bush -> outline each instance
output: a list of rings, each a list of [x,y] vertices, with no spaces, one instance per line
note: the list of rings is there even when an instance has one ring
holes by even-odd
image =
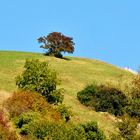
[[[59,123],[55,122],[56,123],[47,120],[44,118],[42,118],[39,114],[32,112],[28,112],[30,113],[24,113],[19,116],[15,121],[15,124],[19,130],[20,134],[24,135],[28,135],[33,136],[39,139],[43,139],[44,140],[46,137],[46,139],[59,140],[70,140],[74,138],[76,140],[75,138],[81,138],[83,137],[83,133],[81,133],[82,131],[77,128],[76,128],[71,125],[69,126],[63,123]]]
[[[10,123],[8,118],[5,113],[4,109],[0,109],[0,140],[18,140],[18,138],[17,133],[13,130],[15,129],[11,129],[9,125],[9,123]]]
[[[83,90],[77,93],[77,96],[80,102],[85,105],[93,107],[96,111],[108,112],[117,116],[118,115],[122,115],[125,111],[125,107],[127,106],[128,102],[127,98],[124,93],[120,90],[114,87],[103,85],[92,85],[88,86]]]
[[[47,121],[44,119],[42,119],[42,117],[39,113],[33,112],[28,112],[26,113],[22,113],[21,115],[14,119],[15,124],[16,126],[19,130],[20,134],[25,135],[32,135],[42,139],[44,135],[46,136],[45,132],[47,131],[49,131],[45,128],[42,127],[47,124],[45,122]]]
[[[92,122],[88,122],[88,123],[82,125],[82,126],[84,129],[86,135],[86,139],[93,140],[105,140],[106,138],[104,134],[98,127],[97,123],[93,121]]]
[[[86,135],[86,134],[83,127],[80,125],[73,126],[75,125],[72,126],[71,124],[68,129],[68,134],[67,135],[69,136],[67,136],[69,140],[87,140]]]
[[[0,140],[19,140],[17,133],[13,130],[8,129],[10,128],[6,128],[2,126],[1,125],[0,123]]]
[[[19,116],[15,118],[14,117],[14,122],[16,126],[16,127],[20,129],[20,133],[24,135],[31,134],[32,132],[29,128],[30,123],[33,121],[37,120],[41,118],[41,115],[39,113],[35,112],[26,112],[28,113],[23,113]]]
[[[118,125],[119,131],[119,133],[124,139],[129,140],[133,140],[136,134],[137,122],[137,121],[133,119],[128,117],[129,116],[123,116],[122,118],[122,122],[118,122],[117,127]]]
[[[20,116],[16,118],[14,122],[15,122],[15,124],[19,130],[20,134],[23,135],[27,136],[27,135],[35,137],[39,139],[43,139],[44,140],[45,138],[52,139],[59,139],[60,137],[60,140],[64,137],[65,137],[66,133],[67,133],[67,129],[65,125],[66,124],[54,122],[49,120],[43,116],[42,117],[39,113],[33,112],[27,112],[29,113],[24,113],[20,115]]]
[[[30,91],[17,91],[19,92],[14,92],[12,96],[7,100],[5,101],[4,106],[8,111],[10,115],[12,118],[16,117],[25,112],[31,112],[29,111],[39,112],[40,114],[48,116],[48,117],[54,119],[58,119],[58,121],[61,117],[61,115],[53,109],[51,105],[47,103],[44,97],[37,93],[34,93]]]
[[[63,90],[61,89],[57,90],[52,91],[50,94],[48,94],[47,98],[49,103],[54,103],[55,104],[62,103],[64,98],[63,94],[62,96]]]
[[[83,90],[77,93],[77,96],[80,102],[85,105],[89,106],[93,106],[94,107],[95,106],[96,98],[93,97],[97,94],[97,87],[93,85],[89,85],[91,86],[88,86]]]
[[[56,92],[60,94],[59,97],[57,94],[57,98],[53,98],[53,100],[50,99],[52,99],[50,93],[55,93],[56,87],[59,82],[56,75],[56,72],[50,69],[48,65],[49,64],[45,62],[41,62],[38,60],[27,60],[24,67],[25,69],[25,71],[21,74],[23,75],[18,76],[16,80],[16,84],[18,87],[19,88],[23,90],[35,91],[43,95],[47,100],[48,101],[52,103],[55,102],[53,103],[60,101],[62,102],[63,98],[63,94],[62,96],[60,92]],[[58,97],[60,98],[62,99],[58,99]]]
[[[36,137],[36,138],[44,140],[44,139],[59,140],[88,140],[86,139],[95,140],[105,140],[105,137],[103,133],[98,127],[96,122],[92,122],[84,124],[76,125],[76,126],[72,124],[69,123],[57,122],[47,120],[45,117],[40,116],[40,114],[35,112],[27,112],[29,113],[24,113],[19,116],[15,119],[14,120],[15,124],[19,130],[20,134],[25,136]]]
[[[140,123],[140,75],[138,75],[134,77],[131,84],[132,86],[131,94],[131,98],[130,103],[127,109],[128,113],[131,117],[136,118]]]
[[[127,112],[132,118],[136,118],[140,123],[140,99],[132,99],[128,107],[127,108]]]
[[[59,112],[60,112],[61,115],[66,122],[68,122],[69,121],[71,116],[72,116],[72,113],[69,107],[66,107],[63,103],[61,106],[60,104],[57,110]]]

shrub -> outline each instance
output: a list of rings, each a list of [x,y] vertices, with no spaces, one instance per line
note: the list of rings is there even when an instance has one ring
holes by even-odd
[[[33,136],[39,139],[43,139],[62,140],[69,140],[73,139],[75,140],[79,138],[83,139],[83,136],[85,136],[82,130],[78,128],[73,126],[74,125],[67,125],[63,123],[59,123],[55,122],[56,123],[46,120],[46,119],[41,117],[40,114],[32,112],[28,112],[30,113],[24,113],[20,115],[16,120],[15,118],[15,124],[19,130],[19,132],[23,135],[27,136],[28,135]]]
[[[45,134],[46,137],[45,131],[46,133],[47,129],[42,127],[47,124],[46,123],[47,120],[41,118],[43,117],[38,113],[34,112],[28,112],[26,113],[22,113],[21,115],[14,119],[15,124],[16,126],[19,130],[20,134],[25,135],[32,135],[42,139]]]
[[[140,99],[132,99],[128,107],[127,108],[127,112],[132,118],[136,118],[140,123]]]
[[[77,96],[80,102],[88,106],[94,107],[96,111],[99,111],[108,112],[117,116],[117,115],[121,115],[126,111],[124,110],[128,103],[127,97],[125,95],[122,91],[114,87],[103,85],[91,85],[89,86],[88,86],[83,90],[77,93]]]
[[[54,121],[50,121],[49,119],[44,117],[45,116],[41,116],[39,113],[33,112],[27,112],[29,113],[24,113],[20,115],[20,116],[16,118],[14,122],[15,122],[15,124],[19,130],[20,134],[23,135],[27,136],[28,135],[33,136],[39,139],[43,139],[44,140],[46,137],[50,139],[54,138],[57,139],[60,137],[61,137],[61,138],[65,136],[66,127],[63,123],[59,123]]]
[[[9,120],[8,119],[4,112],[5,112],[3,108],[0,108],[0,125],[4,127],[8,127]]]
[[[113,140],[122,140],[122,138],[119,134],[113,133],[110,134],[110,139]]]
[[[9,120],[7,116],[4,112],[5,112],[4,109],[0,109],[0,140],[17,140],[18,138],[17,133],[13,130],[15,129],[11,129],[9,125]]]
[[[61,101],[62,103],[63,97],[60,92],[56,92],[60,94],[59,96],[57,95],[57,98],[53,98],[53,102],[51,99],[52,99],[52,95],[51,97],[50,93],[55,93],[56,87],[59,82],[56,75],[56,72],[49,68],[48,63],[44,62],[40,62],[39,60],[26,60],[25,67],[24,65],[25,71],[21,74],[23,75],[18,76],[16,80],[16,84],[18,87],[19,88],[24,90],[35,91],[41,94],[45,97],[47,101],[52,102],[50,103],[55,102]],[[58,97],[61,98],[59,101]]]
[[[123,115],[122,120],[120,123],[119,121],[117,125],[119,129],[119,133],[124,139],[129,140],[133,140],[136,134],[137,122],[137,121],[133,119],[128,117],[129,116],[124,116]]]
[[[136,118],[140,123],[140,75],[138,75],[134,77],[131,84],[132,88],[131,93],[131,98],[130,103],[127,109],[128,113],[131,117]]]
[[[24,135],[30,134],[31,132],[28,127],[30,126],[28,126],[32,121],[37,120],[41,118],[41,115],[39,113],[35,112],[25,112],[27,113],[23,113],[19,116],[15,118],[14,117],[14,122],[16,126],[16,127],[20,129],[20,133]]]
[[[68,138],[66,139],[73,140],[87,140],[86,135],[86,134],[83,127],[80,125],[75,125],[77,126],[71,125],[70,125],[68,129],[68,135],[67,133],[68,137],[67,135]]]
[[[90,106],[92,105],[93,107],[95,103],[93,102],[97,102],[95,100],[97,99],[93,97],[97,94],[97,87],[95,85],[91,85],[89,86],[88,86],[83,90],[77,93],[77,96],[80,102],[85,105]]]
[[[84,129],[86,135],[86,139],[93,140],[105,140],[106,138],[104,134],[98,127],[97,123],[93,121],[91,122],[89,122],[85,124],[81,125]]]
[[[17,91],[19,92],[14,92],[12,96],[9,99],[5,101],[4,106],[8,111],[11,117],[16,117],[25,112],[29,112],[31,111],[38,112],[43,115],[45,115],[49,117],[54,119],[57,118],[59,120],[61,117],[59,113],[54,110],[56,109],[53,109],[51,105],[47,103],[44,97],[37,93],[34,93],[30,91]]]
[[[17,133],[13,130],[11,130],[8,128],[6,128],[0,125],[0,140],[19,140]]]
[[[63,94],[62,96],[63,90],[61,89],[57,90],[52,91],[50,94],[48,94],[47,98],[49,103],[54,103],[55,104],[62,103],[64,98]]]
[[[71,116],[72,116],[72,113],[69,107],[66,107],[63,103],[61,106],[60,104],[57,110],[59,112],[60,112],[61,115],[66,122],[68,122],[69,121]]]
[[[19,130],[20,134],[25,136],[36,137],[36,138],[44,140],[44,139],[61,140],[88,140],[86,139],[95,140],[105,140],[105,137],[103,133],[98,127],[96,122],[90,122],[85,124],[75,125],[74,125],[70,123],[56,122],[48,120],[44,117],[39,114],[40,113],[34,112],[26,112],[28,113],[23,113],[15,119],[14,120],[15,124]]]

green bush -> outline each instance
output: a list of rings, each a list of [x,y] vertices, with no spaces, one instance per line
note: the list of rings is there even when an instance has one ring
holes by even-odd
[[[67,136],[69,140],[87,140],[86,135],[86,134],[83,127],[80,125],[73,126],[75,125],[72,126],[71,124],[69,127]]]
[[[125,95],[122,91],[114,87],[103,85],[91,85],[89,86],[88,86],[83,90],[77,93],[77,96],[80,102],[85,105],[93,107],[96,111],[108,112],[117,116],[118,115],[122,115],[125,111],[125,109],[128,103],[127,97]]]
[[[16,118],[14,118],[14,120],[16,127],[20,129],[20,133],[24,135],[30,134],[31,133],[28,128],[28,125],[33,121],[36,119],[38,119],[42,116],[38,113],[36,112],[26,112],[28,113],[23,113],[19,116]]]
[[[63,104],[59,105],[59,106],[57,110],[59,112],[60,112],[61,115],[63,119],[67,122],[69,121],[71,116],[72,116],[72,111],[71,113],[70,107],[68,107]]]
[[[88,123],[82,125],[82,126],[84,129],[86,137],[86,139],[91,140],[105,140],[106,138],[103,132],[104,131],[101,131],[98,127],[97,123],[93,121],[92,122],[88,122]]]
[[[128,107],[127,108],[127,112],[132,118],[136,118],[140,123],[140,99],[132,99]]]
[[[55,93],[56,87],[59,82],[57,78],[56,72],[49,68],[48,63],[44,62],[40,62],[39,60],[26,60],[25,67],[24,65],[25,70],[23,71],[22,75],[18,76],[16,80],[16,84],[18,87],[19,88],[24,90],[35,91],[43,95],[47,100],[48,101],[52,103],[52,102],[57,103],[55,102],[61,101],[62,103],[63,97],[60,92],[58,92],[57,93],[57,97],[52,99],[51,101],[52,97],[50,94],[51,93]],[[59,96],[58,93],[60,94]]]
[[[92,122],[84,124],[76,125],[74,125],[70,123],[56,122],[47,120],[45,117],[40,116],[40,114],[38,113],[32,112],[28,112],[22,114],[15,119],[14,120],[15,124],[19,130],[20,134],[26,136],[36,137],[36,138],[44,140],[44,139],[59,140],[88,140],[86,139],[95,140],[105,140],[105,137],[103,133],[98,127],[96,122]]]
[[[81,133],[82,131],[77,128],[76,128],[71,125],[69,126],[64,123],[58,122],[60,123],[56,122],[54,124],[54,122],[46,120],[46,119],[41,117],[40,114],[32,112],[28,112],[30,113],[24,113],[20,115],[20,116],[15,119],[15,124],[19,130],[20,134],[25,135],[33,136],[39,139],[43,139],[62,140],[69,140],[77,138],[81,138],[83,137],[83,133]]]
[[[83,90],[77,93],[77,96],[80,102],[85,105],[89,106],[93,106],[94,107],[95,106],[96,98],[93,97],[96,96],[97,92],[97,87],[95,85],[91,85],[89,86],[88,86]]]
[[[63,91],[62,89],[58,89],[60,90],[55,90],[53,91],[49,94],[48,94],[47,98],[49,103],[54,103],[55,104],[62,103],[64,98],[63,93],[62,95]]]
[[[38,113],[34,112],[26,112],[28,113],[24,113],[19,116],[16,118],[14,120],[16,126],[19,130],[20,134],[25,135],[31,135],[41,139],[43,139],[43,136],[44,138],[47,134],[48,129],[46,129],[46,126],[44,129],[44,125],[45,127],[46,125],[47,120],[41,118],[43,117]]]

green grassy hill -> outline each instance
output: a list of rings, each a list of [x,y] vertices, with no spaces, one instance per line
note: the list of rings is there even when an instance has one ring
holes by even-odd
[[[61,80],[61,87],[65,88],[64,99],[64,103],[72,108],[73,112],[73,114],[72,121],[77,122],[75,123],[93,120],[97,121],[101,129],[103,129],[107,135],[110,131],[114,131],[114,119],[104,113],[98,113],[89,108],[86,107],[80,104],[76,97],[78,91],[82,90],[85,86],[94,82],[100,83],[109,82],[117,82],[121,80],[125,80],[129,79],[132,75],[132,74],[126,71],[120,69],[112,65],[97,60],[93,60],[85,58],[71,57],[66,57],[66,59],[60,59],[53,57],[44,56],[44,55],[38,53],[16,52],[0,51],[0,91],[11,92],[12,94],[12,91],[16,90],[15,81],[15,77],[20,74],[23,70],[23,67],[26,59],[39,59],[39,60],[48,62],[51,67],[57,71],[59,79]]]

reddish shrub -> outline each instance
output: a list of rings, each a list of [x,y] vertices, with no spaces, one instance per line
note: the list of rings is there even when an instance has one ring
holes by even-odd
[[[17,91],[19,92],[14,92],[12,96],[6,101],[5,101],[4,105],[5,107],[8,111],[10,115],[11,118],[16,117],[23,113],[33,111],[33,112],[37,112],[41,113],[44,117],[49,117],[49,119],[60,120],[61,118],[60,112],[59,114],[50,104],[46,102],[45,98],[41,95],[37,93],[34,93],[30,91]]]
[[[9,124],[9,120],[5,113],[4,109],[0,109],[0,139],[5,140],[17,140],[18,138],[18,137],[15,131],[13,129],[12,131]]]
[[[4,117],[4,110],[2,109],[0,109],[0,125],[4,127],[7,127],[8,125],[8,119],[7,119],[5,115]]]

